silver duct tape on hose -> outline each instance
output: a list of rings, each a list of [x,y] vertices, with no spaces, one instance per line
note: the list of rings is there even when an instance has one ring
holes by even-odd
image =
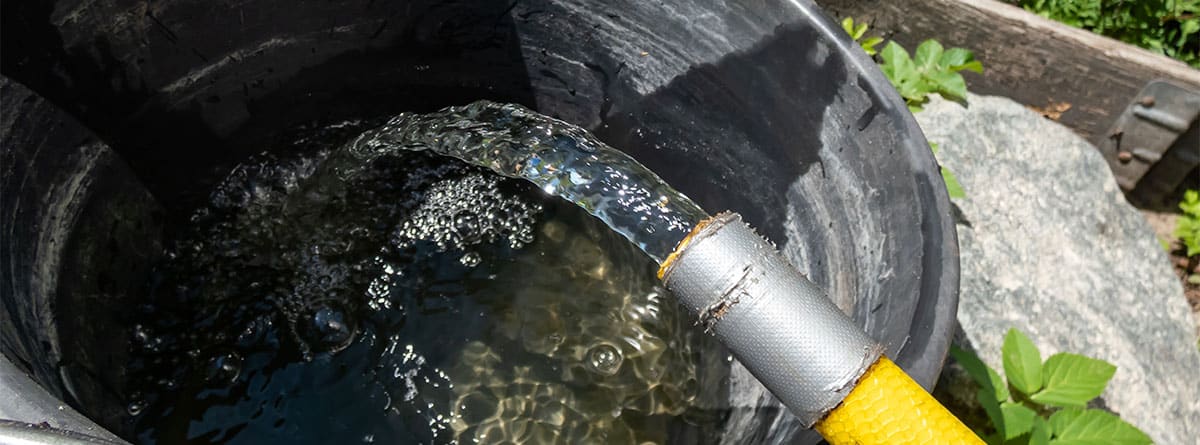
[[[869,366],[880,357],[882,349],[827,298],[823,291],[793,268],[777,251],[734,213],[724,213],[716,216],[690,238],[667,266],[663,278],[667,288],[713,333],[728,347],[744,366],[806,426],[810,427],[841,402]]]

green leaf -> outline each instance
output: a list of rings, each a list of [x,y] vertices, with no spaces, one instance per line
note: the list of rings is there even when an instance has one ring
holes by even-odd
[[[1001,405],[1001,413],[1003,417],[1003,431],[1005,440],[1010,440],[1030,432],[1033,426],[1034,418],[1037,418],[1037,413],[1031,409],[1020,404],[1012,402],[1003,402]]]
[[[966,198],[965,191],[953,173],[949,170],[941,166],[940,170],[943,180],[946,186],[947,192],[951,199],[962,199]]]
[[[1046,420],[1041,417],[1035,417],[1029,440],[1027,443],[1030,445],[1049,445],[1051,438],[1050,426]]]
[[[1181,22],[1180,26],[1179,35],[1176,45],[1182,47],[1186,44],[1187,38],[1190,35],[1200,32],[1200,19],[1194,19]]]
[[[934,69],[938,64],[943,54],[944,48],[937,40],[929,39],[921,43],[916,50],[914,57],[914,63],[919,67],[926,70]]]
[[[883,39],[879,37],[868,37],[860,42],[860,45],[863,49],[868,55],[873,55],[877,54],[877,50],[875,48],[878,44],[883,42]]]
[[[1200,254],[1200,220],[1195,221],[1191,221],[1184,217],[1177,222],[1175,234],[1183,243],[1185,250],[1185,255],[1189,257]]]
[[[1142,431],[1112,414],[1101,410],[1090,409],[1057,423],[1051,417],[1051,422],[1055,437],[1051,440],[1051,444],[1062,445],[1110,444],[1117,445],[1137,445],[1152,444],[1151,439]]]
[[[1041,388],[1042,380],[1041,357],[1037,347],[1023,334],[1011,327],[1006,335],[1002,350],[1003,366],[1008,380],[1012,387],[1026,395],[1035,393]]]
[[[949,69],[956,70],[965,65],[974,62],[974,56],[972,52],[963,48],[952,48],[945,51],[938,60],[938,66]]]
[[[898,84],[900,81],[913,78],[916,74],[914,66],[906,50],[894,41],[889,41],[881,51],[880,56],[884,62],[882,68],[894,85]]]
[[[931,142],[929,144],[931,148],[932,153],[936,155],[939,149],[939,145],[937,143]],[[952,345],[951,346],[951,353],[957,347],[953,345]]]
[[[868,25],[865,23],[861,23],[856,26],[852,35],[855,40],[858,40],[864,36],[868,29]]]
[[[937,72],[926,75],[937,85],[937,91],[949,99],[965,99],[967,92],[966,85],[962,75],[952,72]]]
[[[1179,207],[1186,215],[1200,216],[1200,191],[1196,190],[1185,190],[1184,199],[1179,203]]]
[[[1200,274],[1190,274],[1187,279],[1188,283],[1196,285],[1200,285]]]
[[[998,401],[1003,401],[1009,399],[1010,397],[1007,387],[999,374],[984,363],[972,352],[962,349],[952,344],[949,353],[954,359],[981,388],[992,393],[994,399]]]
[[[889,41],[882,51],[881,56],[885,63],[891,64],[897,67],[907,67],[911,72],[911,60],[907,51],[901,46],[894,41]]]
[[[884,38],[873,36],[872,37],[868,37],[862,40],[862,46],[869,46],[873,47],[883,42]]]
[[[1192,233],[1181,237],[1184,243],[1185,249],[1185,255],[1189,257],[1200,255],[1200,226],[1196,229],[1192,229]]]
[[[1032,427],[1030,431],[1014,438],[1004,441],[1004,445],[1049,445],[1051,438],[1049,431],[1049,427],[1044,418],[1036,416],[1032,420]]]
[[[928,99],[929,94],[938,93],[953,100],[965,100],[966,88],[964,79],[954,71],[964,69],[981,70],[983,66],[974,61],[970,52],[959,48],[947,57],[945,49],[935,40],[926,40],[920,44],[912,57],[905,49],[893,41],[889,42],[879,54],[881,59],[881,69],[895,88],[905,100],[911,112],[919,112]],[[943,65],[957,62],[963,62],[952,69]],[[870,45],[864,45],[864,49],[869,49]]]
[[[984,411],[991,423],[1000,434],[999,442],[1003,443],[1004,419],[1004,415],[1001,406],[1001,402],[994,397],[994,393],[982,388],[977,391],[976,395],[981,407]]]
[[[1185,253],[1188,257],[1200,255],[1200,191],[1194,190],[1187,190],[1184,194],[1184,199],[1180,202],[1179,207],[1183,214],[1178,220],[1177,225],[1173,234],[1182,241],[1185,248]]]
[[[904,82],[899,85],[897,89],[900,94],[912,105],[920,105],[926,102],[925,97],[928,93],[928,90],[923,87],[919,82]]]
[[[1061,431],[1065,430],[1067,426],[1074,422],[1076,418],[1083,414],[1084,409],[1080,408],[1067,408],[1056,411],[1052,413],[1048,421],[1051,434],[1055,436],[1059,435]]]
[[[972,61],[965,64],[950,68],[955,71],[960,71],[965,70],[974,72],[979,73],[983,73],[983,65],[978,61]]]
[[[1057,353],[1048,358],[1043,367],[1043,389],[1030,396],[1033,401],[1047,405],[1063,407],[1083,407],[1090,401],[1101,394],[1116,371],[1116,367],[1105,361],[1069,353]]]
[[[852,18],[848,17],[841,22],[842,29],[854,40],[858,41],[866,31],[868,26],[865,24],[855,24]]]

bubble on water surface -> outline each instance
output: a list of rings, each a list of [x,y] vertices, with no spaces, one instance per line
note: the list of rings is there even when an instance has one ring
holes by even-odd
[[[243,360],[241,356],[233,351],[215,356],[210,362],[208,372],[208,381],[216,383],[231,383],[238,378],[242,368]]]
[[[166,253],[153,286],[153,299],[136,317],[142,328],[129,334],[138,343],[130,373],[147,396],[137,406],[138,442],[172,443],[202,437],[209,441],[287,442],[294,435],[378,441],[560,443],[661,443],[705,393],[694,382],[705,375],[696,353],[712,341],[695,333],[672,300],[664,299],[651,260],[594,218],[521,180],[504,178],[452,159],[386,144],[369,153],[332,143],[295,157],[260,156],[235,169]],[[554,144],[562,150],[605,155],[605,146],[544,125],[531,131],[501,134],[531,144]],[[594,181],[604,171],[559,175],[557,190]],[[658,211],[655,194],[622,189],[640,209]],[[339,423],[305,417],[338,406]],[[539,156],[546,172],[571,165],[551,156]],[[438,128],[411,129],[423,135]]]
[[[697,204],[669,186],[651,171],[627,155],[603,143],[579,127],[536,113],[518,105],[479,101],[464,106],[452,107],[426,114],[403,113],[389,120],[386,124],[362,134],[349,144],[348,150],[364,159],[399,150],[428,150],[486,168],[501,175],[528,180],[548,194],[556,195],[586,210],[640,248],[658,262],[662,261],[706,214]]]
[[[462,249],[471,245],[502,240],[515,250],[533,240],[533,221],[542,206],[503,195],[499,189],[500,178],[493,175],[474,173],[462,178],[441,181],[433,185],[425,194],[426,198],[411,216],[407,218],[393,236],[394,243],[403,248],[419,240],[432,241],[442,250]]]
[[[355,327],[347,313],[336,306],[321,304],[311,311],[307,325],[306,336],[310,345],[313,345],[323,351],[336,352],[348,346],[353,339],[355,331]]]
[[[599,374],[609,376],[616,374],[620,368],[623,358],[619,349],[612,345],[607,343],[594,346],[589,350],[588,355],[589,364],[592,370]]]
[[[481,261],[480,255],[475,252],[467,252],[460,257],[460,263],[467,267],[473,267],[478,265]]]

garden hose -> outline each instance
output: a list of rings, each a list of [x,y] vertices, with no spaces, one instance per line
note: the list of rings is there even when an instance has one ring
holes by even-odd
[[[690,312],[698,316],[697,322],[720,339],[752,374],[793,413],[805,427],[813,427],[832,444],[895,444],[982,443],[978,437],[881,353],[883,348],[862,331],[811,282],[794,269],[773,247],[735,214],[726,212],[701,222],[680,242],[673,253],[660,265],[659,276],[668,288]]]
[[[976,435],[887,357],[881,357],[865,373],[851,392],[840,404],[814,425],[816,429],[831,445],[874,444],[983,444]]]

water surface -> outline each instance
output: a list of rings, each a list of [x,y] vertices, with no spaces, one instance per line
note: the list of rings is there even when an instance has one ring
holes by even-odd
[[[593,175],[575,199],[633,232],[679,234],[690,218],[674,205],[688,202],[665,190],[620,185],[605,151],[586,148],[555,156],[536,148],[532,157],[509,156],[503,165],[531,165],[533,159],[543,161],[539,184],[508,178],[380,136],[379,129],[356,138],[365,124],[345,123],[302,133],[288,145],[289,155],[263,155],[235,169],[176,238],[152,285],[152,296],[137,310],[129,412],[141,443],[290,443],[391,442],[662,443],[682,431],[694,438],[716,433],[720,419],[715,413],[727,364],[714,341],[698,332],[654,277],[655,261],[584,210],[547,194],[547,184],[560,191],[573,178],[556,167],[592,163]],[[406,115],[379,128],[394,128],[400,118],[447,136],[433,142],[492,145],[519,136],[528,141],[552,140],[563,134],[558,128],[533,128],[520,109],[511,123],[529,130],[448,130],[466,124],[460,108],[441,117]],[[490,103],[476,110],[495,124],[514,114]],[[613,207],[625,203],[641,205],[647,219],[631,219]],[[616,186],[629,198],[601,199],[596,195]]]

